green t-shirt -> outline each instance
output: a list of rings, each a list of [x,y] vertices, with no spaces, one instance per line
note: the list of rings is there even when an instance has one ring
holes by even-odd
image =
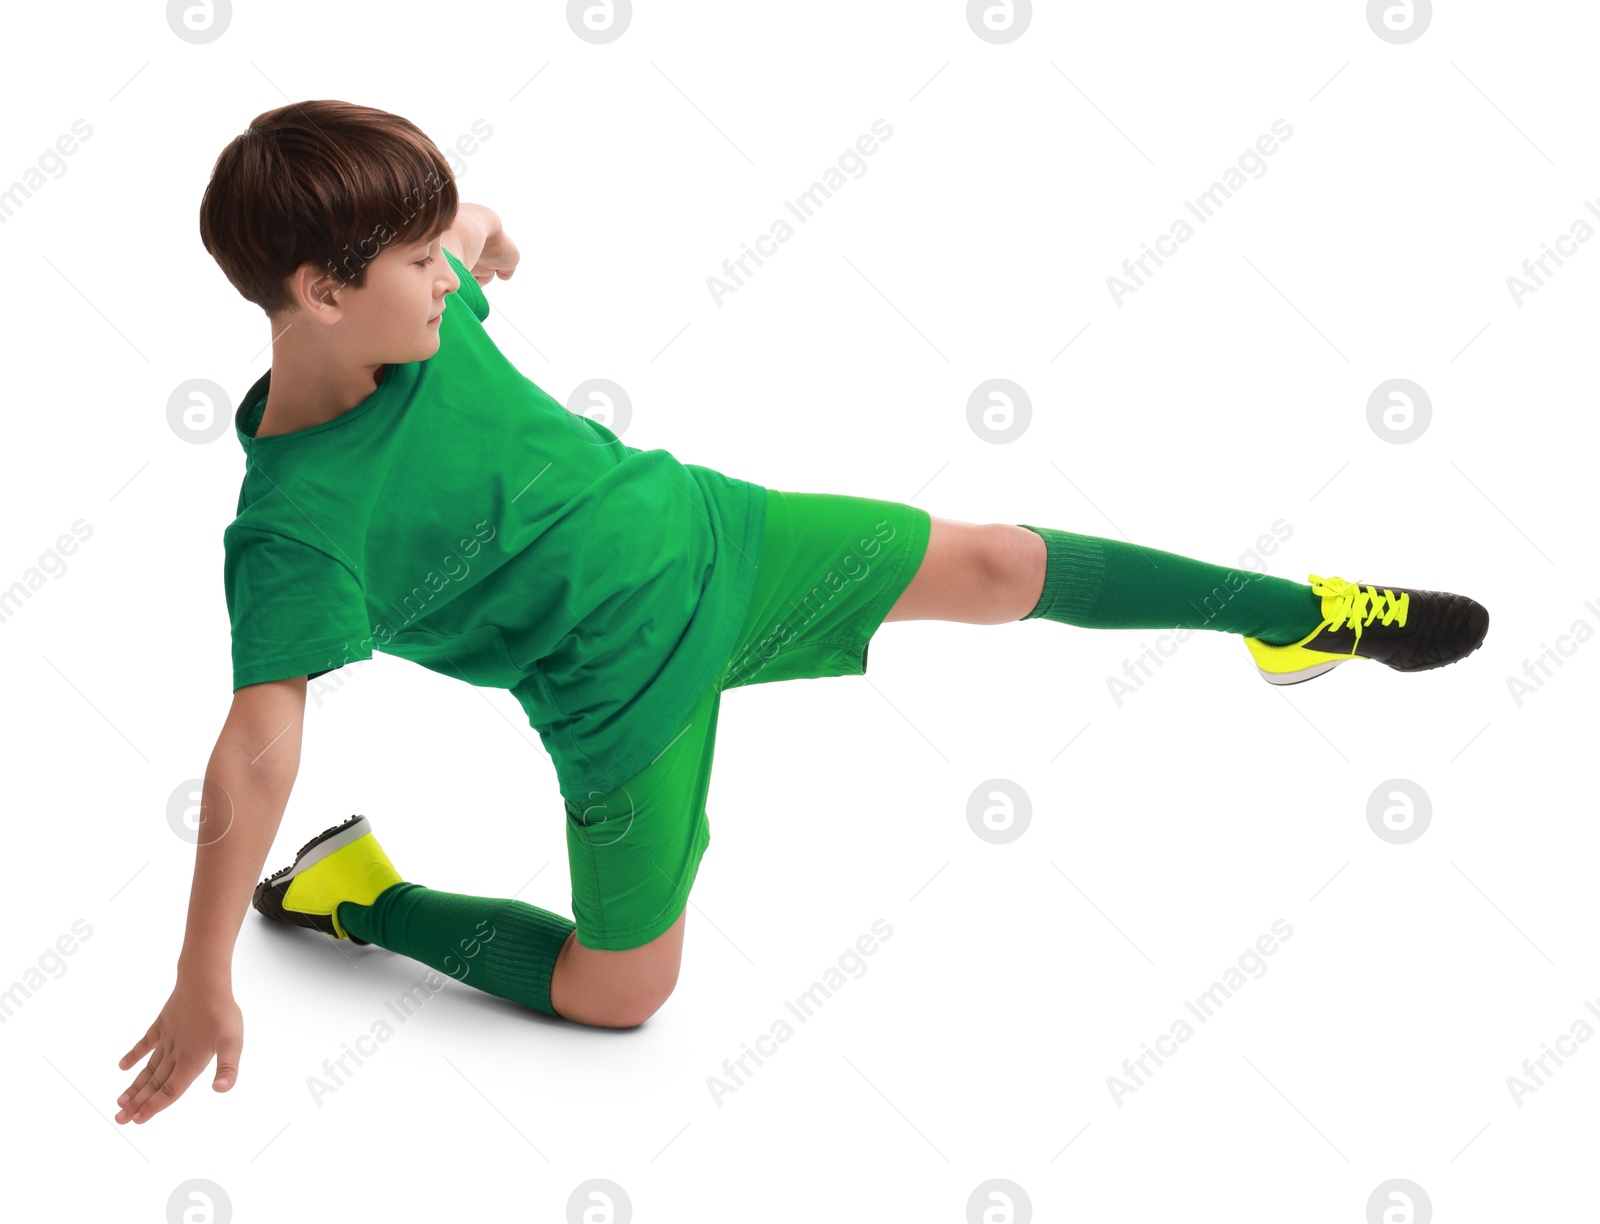
[[[563,796],[575,802],[620,786],[661,751],[732,651],[753,588],[766,512],[765,489],[656,450],[627,447],[605,425],[565,408],[515,368],[483,330],[488,301],[469,270],[446,252],[461,281],[439,324],[439,349],[426,361],[387,366],[373,393],[344,414],[315,427],[257,438],[271,370],[252,385],[234,417],[247,460],[235,519],[224,531],[224,587],[232,626],[233,689],[284,678],[319,675],[381,650],[475,685],[512,690],[552,757]]]

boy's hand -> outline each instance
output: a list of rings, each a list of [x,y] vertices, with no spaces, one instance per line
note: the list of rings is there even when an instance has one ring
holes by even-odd
[[[510,279],[520,259],[520,253],[515,244],[496,222],[493,232],[488,235],[477,261],[472,267],[472,274],[481,286],[487,284],[495,278]]]
[[[143,1123],[175,1102],[216,1055],[218,1067],[212,1088],[225,1092],[235,1083],[243,1036],[242,1014],[228,987],[203,984],[180,976],[171,996],[146,1034],[119,1061],[119,1068],[126,1070],[147,1052],[153,1052],[148,1062],[117,1102],[122,1107],[115,1117],[116,1123]]]

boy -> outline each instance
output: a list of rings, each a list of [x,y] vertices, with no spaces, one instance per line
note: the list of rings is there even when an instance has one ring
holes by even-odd
[[[235,520],[225,529],[224,581],[232,628],[233,704],[207,767],[192,893],[176,984],[161,1014],[118,1066],[151,1056],[119,1100],[118,1122],[145,1122],[181,1095],[215,1055],[218,1092],[235,1083],[244,1029],[231,989],[231,953],[248,899],[265,917],[409,956],[486,992],[583,1024],[631,1028],[655,1013],[676,985],[688,894],[710,837],[705,805],[721,692],[744,684],[866,673],[868,641],[883,621],[927,618],[990,625],[1034,617],[1094,628],[1203,628],[1242,635],[1260,675],[1274,683],[1300,683],[1357,657],[1405,671],[1434,668],[1471,654],[1487,633],[1487,611],[1465,596],[1312,578],[1309,586],[1045,526],[959,523],[898,502],[772,490],[622,443],[606,426],[567,410],[517,371],[488,338],[483,284],[513,275],[520,255],[491,210],[459,202],[449,167],[435,146],[407,120],[373,109],[324,100],[267,111],[220,154],[201,205],[201,239],[237,289],[269,314],[272,366],[247,392],[234,418],[248,460]],[[441,892],[400,875],[359,815],[310,839],[287,867],[258,882],[297,772],[307,682],[377,649],[516,696],[553,757],[566,810],[573,919],[522,902]]]

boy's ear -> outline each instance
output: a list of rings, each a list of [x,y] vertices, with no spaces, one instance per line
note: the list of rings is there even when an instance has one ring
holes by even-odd
[[[343,287],[339,277],[322,267],[308,262],[297,269],[291,280],[291,291],[300,307],[313,316],[322,315],[327,308],[338,309],[340,303],[337,296]]]

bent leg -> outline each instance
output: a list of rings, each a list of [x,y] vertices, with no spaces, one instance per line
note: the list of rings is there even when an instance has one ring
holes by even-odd
[[[580,802],[565,801],[574,919],[518,901],[444,893],[405,881],[387,888],[369,907],[343,901],[337,907],[338,920],[357,937],[416,959],[486,992],[574,1022],[607,1027],[632,1027],[642,1023],[671,995],[677,981],[688,895],[710,836],[705,807],[721,694],[713,685],[697,700],[666,747],[623,786]]]
[[[550,985],[558,953],[574,931],[574,923],[565,917],[514,899],[492,898],[433,890],[410,881],[387,887],[369,906],[344,901],[337,906],[339,921],[354,936],[419,961],[473,987],[548,1014],[552,1014]]]
[[[653,1015],[673,992],[679,976],[686,909],[666,932],[638,948],[614,951],[590,948],[579,942],[574,931],[558,955],[551,985],[551,998],[556,1014],[579,1023],[607,1027],[635,1027]]]
[[[560,950],[550,986],[554,1011],[577,1022],[608,1027],[634,1027],[652,1016],[673,992],[678,979],[688,898],[710,838],[706,804],[720,708],[720,691],[713,684],[695,702],[666,747],[623,785],[579,803],[567,802],[567,836],[576,928]]]
[[[599,950],[579,944],[572,920],[517,900],[448,893],[407,882],[387,888],[370,907],[344,901],[338,906],[340,921],[361,939],[416,960],[484,992],[563,1019],[601,1027],[635,1027],[654,1014],[675,989],[681,957],[686,909],[665,933],[639,947],[620,951]]]

